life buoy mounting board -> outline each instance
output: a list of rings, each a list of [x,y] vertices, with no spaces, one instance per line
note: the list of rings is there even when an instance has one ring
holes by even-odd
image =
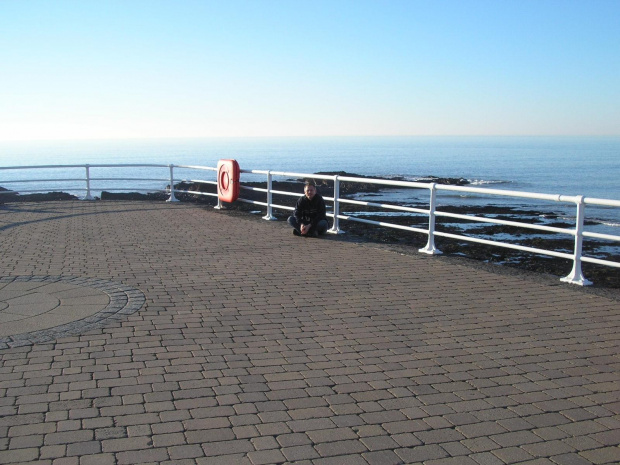
[[[218,198],[224,202],[234,202],[239,196],[239,188],[240,170],[238,162],[233,159],[223,159],[218,161],[217,172],[217,184]]]

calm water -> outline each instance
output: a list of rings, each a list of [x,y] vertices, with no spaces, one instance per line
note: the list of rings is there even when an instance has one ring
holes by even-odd
[[[552,194],[579,195],[620,200],[620,137],[343,137],[339,138],[273,138],[104,141],[38,142],[0,142],[0,167],[51,164],[157,163],[215,166],[220,158],[235,158],[243,169],[277,170],[310,173],[321,171],[344,171],[366,175],[404,176],[413,180],[430,175],[445,177],[463,177],[480,186]],[[620,227],[620,209],[598,208],[590,211],[602,225],[616,229],[612,233],[617,234]],[[442,195],[439,203],[506,203],[505,199],[494,196],[484,199],[461,196]],[[32,171],[0,171],[0,186],[9,187],[16,190],[30,188],[20,184],[3,185],[2,181],[32,177]],[[51,170],[36,174],[38,178],[84,177],[83,170]],[[141,168],[127,177],[167,178],[166,170]],[[386,194],[385,199],[396,196],[401,200],[414,202],[421,193],[409,191]],[[114,176],[114,169],[100,170],[91,175],[101,177]],[[162,188],[167,184],[163,181],[153,181],[146,187]],[[201,179],[216,179],[203,173]],[[544,208],[558,210],[556,204]],[[564,212],[570,217],[572,207]],[[61,190],[70,190],[65,184]]]

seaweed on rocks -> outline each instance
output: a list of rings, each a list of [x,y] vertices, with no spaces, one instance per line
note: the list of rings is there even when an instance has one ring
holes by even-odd
[[[0,204],[4,203],[7,201],[14,202],[16,198],[19,195],[15,192],[11,191],[10,190],[0,186]]]
[[[64,192],[48,192],[46,193],[41,193],[21,194],[17,193],[5,194],[0,194],[0,203],[11,202],[30,202],[53,201],[78,200],[77,196]],[[7,191],[5,188],[0,187],[0,190]]]

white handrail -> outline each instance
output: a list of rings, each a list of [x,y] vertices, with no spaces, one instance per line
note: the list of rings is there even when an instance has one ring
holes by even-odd
[[[329,232],[340,234],[339,219],[342,219],[428,234],[428,244],[418,251],[429,254],[437,254],[441,253],[435,246],[434,237],[437,236],[501,247],[573,260],[573,270],[563,281],[584,286],[591,284],[582,274],[581,261],[616,267],[620,267],[620,263],[582,256],[583,237],[592,237],[615,241],[620,241],[620,236],[587,232],[583,230],[585,204],[620,207],[620,200],[585,198],[581,196],[536,193],[475,187],[446,185],[431,183],[379,179],[334,175],[335,176],[280,171],[242,170],[243,173],[264,174],[328,180],[334,180],[334,226]],[[559,228],[548,226],[438,211],[436,207],[436,191],[449,191],[532,199],[575,204],[577,209],[575,229]],[[570,254],[497,241],[435,231],[435,216],[455,218],[478,222],[519,227],[574,236],[575,240],[574,254]],[[339,193],[340,182],[366,183],[397,187],[404,187],[418,189],[428,189],[430,193],[429,210],[360,201],[340,198]],[[338,214],[340,203],[356,204],[408,212],[427,214],[429,218],[429,226],[428,230],[358,218]],[[284,206],[272,204],[269,196],[268,208],[284,208]],[[268,187],[267,192],[270,197],[274,192]]]
[[[610,206],[615,207],[620,206],[620,201],[617,200],[605,199],[594,198],[584,197],[584,203],[587,204],[603,206]]]
[[[460,219],[484,223],[503,225],[527,228],[550,232],[553,232],[562,234],[575,235],[575,231],[570,229],[560,228],[513,221],[494,219],[496,218],[489,218],[472,215],[467,215],[443,212],[436,212],[437,216]]]
[[[19,180],[6,180],[2,181],[1,180],[2,184],[15,183],[25,183],[46,182],[65,182],[69,181],[74,182],[79,182],[84,181],[84,178],[78,178],[70,179],[66,178],[62,178],[60,179],[41,179]]]
[[[561,280],[575,284],[586,285],[591,283],[582,275],[581,262],[620,268],[620,263],[582,255],[583,238],[587,237],[620,242],[620,236],[584,231],[585,211],[586,206],[620,207],[620,200],[594,198],[556,194],[548,194],[420,182],[334,175],[264,170],[241,170],[241,173],[267,175],[267,188],[240,185],[243,190],[267,193],[267,202],[239,198],[238,201],[267,207],[267,214],[264,219],[273,220],[272,208],[293,211],[293,206],[273,204],[272,195],[298,197],[299,193],[272,189],[272,176],[284,176],[325,180],[334,182],[334,197],[323,197],[333,203],[333,213],[327,215],[335,219],[330,233],[340,233],[339,220],[346,220],[426,234],[429,242],[420,252],[431,254],[440,254],[434,243],[435,236],[513,249],[573,260],[573,269],[569,275]],[[435,197],[439,191],[447,191],[542,200],[575,205],[577,210],[575,228],[563,228],[463,214],[438,211]],[[177,201],[174,193],[182,193],[218,197],[218,206],[222,207],[218,195],[213,193],[175,188],[175,169],[187,169],[209,171],[218,171],[215,167],[188,165],[144,164],[105,164],[20,166],[0,167],[0,172],[7,170],[28,170],[80,168],[85,169],[86,178],[8,179],[0,184],[84,182],[86,187],[72,187],[76,191],[86,191],[85,199],[91,199],[91,181],[114,181],[169,182],[169,202]],[[449,233],[435,230],[435,217],[446,217],[482,223],[504,225],[573,236],[575,240],[573,253],[559,252],[469,236]],[[429,209],[340,198],[340,182],[365,183],[386,186],[429,190]],[[429,217],[428,230],[340,214],[340,203],[392,210],[424,215]],[[92,177],[89,169],[104,168],[165,168],[169,170],[169,177],[156,178],[116,177]],[[136,188],[110,188],[109,191],[133,191],[148,192],[165,191],[161,187],[152,189]],[[190,179],[183,182],[200,184],[217,185],[217,181]],[[21,190],[21,192],[49,192],[49,188]],[[6,190],[0,194],[15,195],[19,192]]]
[[[340,203],[374,207],[378,208],[382,208],[414,213],[428,214],[430,210],[418,209],[420,208],[407,207],[389,204],[382,204],[370,202],[356,200],[346,199],[339,199]]]
[[[174,165],[175,168],[180,168],[193,169],[200,170],[217,171],[217,167],[194,166],[196,165]]]

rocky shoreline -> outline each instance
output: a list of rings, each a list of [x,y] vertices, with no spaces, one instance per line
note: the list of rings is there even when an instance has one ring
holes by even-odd
[[[502,247],[492,246],[448,238],[436,237],[435,244],[444,257],[467,259],[486,266],[499,265],[493,268],[512,269],[558,277],[569,275],[573,261],[529,253]],[[337,236],[337,240],[362,241],[377,245],[389,246],[400,250],[404,253],[415,253],[427,244],[427,235],[403,230],[352,221],[340,220],[340,227],[347,234]],[[538,231],[531,235],[524,229],[511,226],[479,224],[473,227],[468,224],[467,234],[492,238],[500,237],[503,242],[515,243],[525,246],[571,253],[575,242],[572,237]],[[443,212],[478,214],[493,214],[502,219],[524,222],[524,216],[528,217],[527,221],[540,222],[532,219],[541,216],[542,212],[493,205],[489,206],[466,206],[442,207]],[[392,216],[371,207],[346,205],[347,212],[360,215],[372,213],[372,220],[424,229],[428,227],[426,215]],[[594,282],[593,288],[620,290],[620,269],[583,262],[582,266],[585,277]],[[620,261],[619,247],[610,248],[608,241],[587,239],[584,243],[584,254],[614,261]],[[371,183],[349,183],[341,182],[340,195],[346,197],[361,193],[369,194],[382,192],[390,188]],[[77,197],[64,193],[53,192],[48,194],[10,195],[0,195],[0,200],[13,202],[73,199]],[[246,217],[259,220],[265,213],[266,207],[240,201],[225,205],[227,213],[243,213]],[[166,200],[168,195],[160,192],[151,194],[102,192],[101,200]],[[245,187],[240,194],[242,198],[259,202],[266,202],[266,193],[247,188],[266,188],[266,182],[244,182]],[[437,231],[462,235],[464,231],[459,223],[472,223],[464,220],[437,218]],[[217,204],[217,197],[175,192],[177,200],[213,206]],[[273,181],[273,189],[278,191],[303,193],[302,180]],[[180,183],[175,186],[175,190],[188,190],[200,192],[216,193],[215,185]],[[464,185],[468,182],[463,179],[428,177],[423,181],[457,185]],[[297,196],[273,195],[273,203],[294,207]],[[321,194],[327,197],[333,196],[333,185],[328,181],[317,180]],[[279,220],[284,220],[291,214],[287,210],[273,209],[273,215]],[[558,218],[546,225],[568,228],[572,225]],[[340,172],[323,174],[362,177],[354,174]],[[424,204],[418,208],[428,208]]]
[[[572,269],[572,261],[558,258],[533,254],[512,249],[440,237],[436,237],[435,242],[437,248],[447,257],[470,259],[489,265],[500,265],[504,268],[514,269],[560,277],[568,275]],[[427,243],[427,235],[359,222],[340,220],[340,226],[347,234],[338,236],[339,240],[361,240],[380,245],[387,245],[401,249],[406,253],[415,253]],[[501,236],[503,241],[536,248],[562,251],[571,254],[574,247],[574,239],[569,236],[560,237],[556,234],[539,231],[530,235],[522,228],[500,225],[481,225],[467,230],[468,235],[483,235],[492,238]],[[443,211],[455,213],[480,215],[493,213],[497,218],[515,221],[524,221],[524,216],[530,218],[545,217],[554,221],[546,224],[551,226],[569,228],[573,225],[546,213],[505,206],[486,206],[464,206],[442,207]],[[583,274],[593,282],[595,288],[620,289],[620,269],[604,266],[582,263]],[[427,216],[391,216],[377,211],[371,207],[346,205],[347,212],[354,210],[358,213],[372,212],[372,220],[427,229]],[[346,197],[361,193],[370,194],[382,192],[391,188],[371,183],[349,183],[341,182],[339,195]],[[586,240],[583,246],[584,254],[614,261],[620,261],[620,252],[618,246],[615,253],[601,252],[611,243],[601,240]],[[225,205],[228,212],[261,213],[252,216],[260,219],[265,212],[265,207],[239,201]],[[456,234],[464,234],[458,223],[472,223],[465,220],[438,218],[436,224],[439,231]],[[303,193],[303,184],[301,179],[273,182],[273,190]],[[188,194],[176,194],[179,200],[215,205],[218,201],[213,197]],[[467,180],[456,178],[442,178],[430,176],[419,182],[432,182],[455,185],[467,185]],[[215,186],[204,185],[178,184],[177,189],[216,193]],[[266,202],[266,193],[244,189],[240,194],[244,199]],[[316,179],[321,195],[328,197],[334,196],[332,182]],[[294,206],[297,197],[274,195],[273,202],[281,205]],[[284,222],[291,212],[273,208],[273,215]],[[265,189],[267,184],[263,182],[248,183],[244,181],[245,186]],[[318,174],[364,177],[344,172],[329,173]],[[419,208],[428,208],[427,205],[418,205]]]

